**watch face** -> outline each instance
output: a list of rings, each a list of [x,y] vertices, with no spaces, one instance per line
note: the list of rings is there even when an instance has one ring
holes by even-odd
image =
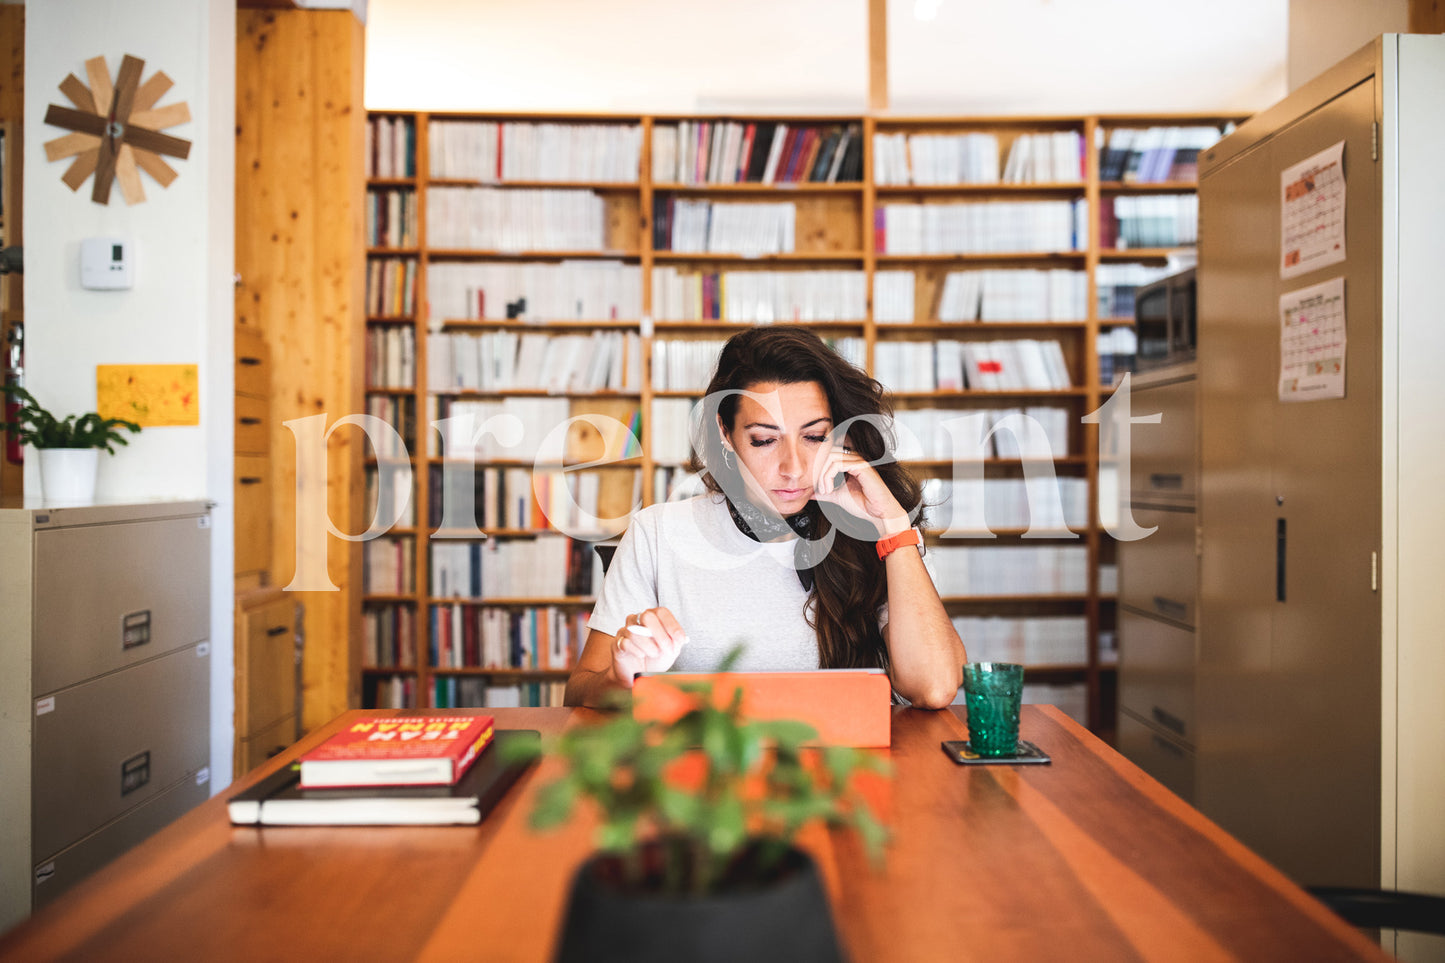
[[[128,205],[146,200],[140,174],[142,170],[163,187],[168,187],[178,174],[162,157],[187,158],[191,142],[161,131],[192,120],[185,101],[156,106],[173,84],[161,70],[142,83],[144,60],[126,54],[113,83],[103,56],[93,58],[85,63],[88,85],[71,73],[59,86],[74,107],[50,104],[44,122],[71,132],[44,144],[50,160],[73,159],[61,179],[74,192],[94,173],[92,201],[107,205],[113,183],[118,183]]]

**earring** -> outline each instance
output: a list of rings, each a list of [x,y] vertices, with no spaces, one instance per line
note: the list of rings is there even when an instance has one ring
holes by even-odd
[[[731,460],[731,450],[725,447],[723,453],[723,460],[726,468],[732,470],[734,466]]]

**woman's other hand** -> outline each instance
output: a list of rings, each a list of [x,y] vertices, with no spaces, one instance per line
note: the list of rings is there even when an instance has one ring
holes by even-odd
[[[612,671],[616,680],[623,686],[631,689],[636,673],[666,671],[674,664],[682,646],[687,642],[686,633],[672,613],[666,607],[657,607],[627,617],[612,646]]]

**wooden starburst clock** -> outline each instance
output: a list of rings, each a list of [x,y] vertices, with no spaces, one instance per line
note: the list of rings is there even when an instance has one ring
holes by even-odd
[[[75,107],[50,104],[44,122],[72,132],[44,144],[48,160],[74,159],[60,179],[75,192],[94,173],[92,201],[108,205],[113,182],[118,182],[126,203],[134,205],[146,200],[140,176],[142,169],[163,187],[168,187],[178,174],[162,157],[188,158],[191,142],[160,131],[191,120],[189,109],[184,101],[161,107],[155,106],[174,84],[162,71],[157,71],[142,84],[144,60],[126,54],[113,84],[103,56],[86,60],[87,85],[71,73],[58,87]]]

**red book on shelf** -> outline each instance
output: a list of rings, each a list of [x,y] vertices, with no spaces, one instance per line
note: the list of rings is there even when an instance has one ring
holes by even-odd
[[[739,164],[734,172],[733,181],[740,183],[746,179],[746,173],[750,165],[750,158],[756,131],[756,123],[748,123],[743,135],[741,148],[739,152]]]
[[[461,777],[494,737],[494,717],[477,715],[420,717],[378,716],[357,721],[300,758],[300,781],[302,788],[403,785],[452,785]]]

